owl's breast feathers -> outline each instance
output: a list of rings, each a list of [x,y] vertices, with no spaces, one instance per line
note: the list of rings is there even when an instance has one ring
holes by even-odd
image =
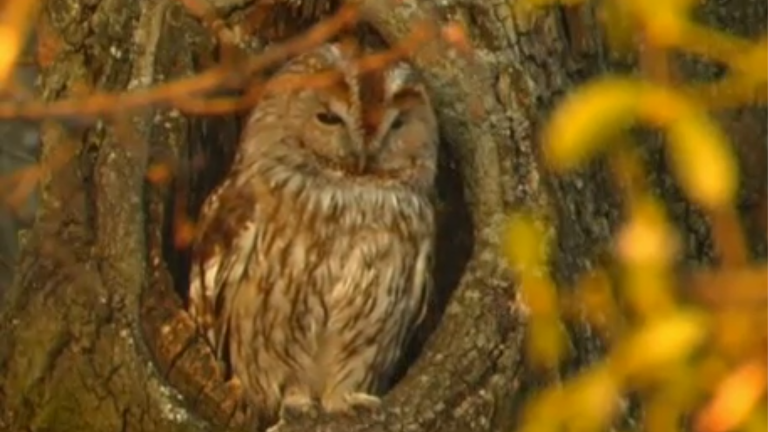
[[[347,185],[343,187],[332,185],[278,188],[258,176],[246,182],[238,181],[237,170],[207,199],[200,218],[198,235],[193,250],[190,292],[190,310],[220,356],[250,357],[245,353],[232,353],[231,335],[248,339],[247,345],[258,345],[263,353],[283,349],[272,344],[294,344],[298,348],[289,357],[303,357],[322,362],[322,344],[339,345],[332,350],[355,350],[370,342],[375,332],[381,332],[382,344],[390,351],[374,355],[379,368],[389,368],[397,357],[403,340],[422,315],[427,300],[434,225],[431,203],[427,199],[407,190],[378,189],[374,186]],[[381,385],[372,376],[367,386]],[[336,376],[348,373],[336,370]]]

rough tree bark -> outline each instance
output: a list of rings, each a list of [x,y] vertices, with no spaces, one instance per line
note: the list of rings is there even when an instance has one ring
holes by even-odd
[[[43,164],[54,167],[43,178],[41,204],[33,229],[25,234],[15,283],[5,299],[0,320],[0,429],[12,431],[205,431],[226,423],[237,429],[243,420],[230,416],[228,393],[215,380],[204,346],[178,311],[180,300],[173,288],[184,285],[183,256],[173,251],[169,225],[173,218],[175,190],[192,188],[188,203],[193,208],[223,169],[211,166],[202,177],[193,170],[189,155],[204,154],[223,162],[238,134],[236,118],[197,119],[160,106],[92,125],[74,118],[41,123]],[[555,178],[540,163],[537,132],[559,97],[579,83],[616,66],[608,54],[593,12],[586,8],[552,9],[534,18],[514,14],[511,1],[471,0],[441,2],[362,0],[360,13],[391,43],[427,18],[462,21],[469,29],[475,52],[459,53],[437,37],[416,54],[414,62],[422,68],[439,111],[445,145],[440,184],[445,204],[438,275],[444,306],[438,304],[432,332],[411,369],[387,396],[384,411],[340,418],[304,418],[289,422],[281,431],[510,431],[528,378],[521,357],[525,318],[497,246],[500,223],[505,213],[522,208],[545,210],[554,217],[558,238],[554,272],[563,284],[590,267],[620,221],[618,199],[600,162],[576,175]],[[214,64],[215,42],[211,34],[175,0],[49,0],[42,7],[39,31],[44,51],[41,91],[46,101],[78,96],[84,88],[118,92],[190,76]],[[706,221],[676,193],[658,162],[659,190],[670,194],[675,216],[689,235],[686,253],[692,263],[711,260]],[[764,32],[766,5],[762,0],[733,0],[704,7],[703,16],[714,17],[721,27],[753,35]],[[764,111],[746,110],[729,116],[735,132],[753,148],[764,149]],[[577,323],[572,330],[577,353],[570,370],[597,358],[601,348],[587,327]],[[174,184],[161,185],[145,182],[146,167],[155,162],[171,163],[178,177]],[[238,17],[251,1],[215,2],[222,16]],[[711,76],[705,65],[689,69],[695,76]],[[763,180],[764,166],[747,173]]]

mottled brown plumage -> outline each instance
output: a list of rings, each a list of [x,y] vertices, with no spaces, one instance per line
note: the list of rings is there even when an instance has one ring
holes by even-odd
[[[405,63],[361,77],[354,70],[348,51],[337,45],[326,45],[288,63],[276,76],[281,78],[328,70],[340,72],[343,78],[331,86],[287,92],[271,81],[262,99],[249,118],[231,172],[204,204],[193,250],[189,309],[222,359],[227,359],[255,409],[274,418],[281,406],[300,408],[318,402],[328,411],[347,410],[350,406],[375,404],[389,383],[394,365],[413,330],[423,317],[431,284],[430,275],[435,229],[432,195],[437,153],[437,125],[427,96]]]

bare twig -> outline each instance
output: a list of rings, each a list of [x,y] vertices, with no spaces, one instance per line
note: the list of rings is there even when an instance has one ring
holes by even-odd
[[[0,104],[0,119],[22,118],[27,119],[58,118],[73,118],[84,119],[118,114],[149,106],[175,106],[174,101],[187,100],[192,95],[200,95],[217,89],[241,87],[253,73],[280,63],[293,56],[308,50],[328,40],[355,21],[358,9],[352,5],[341,9],[331,18],[318,24],[305,34],[275,46],[259,56],[244,60],[241,64],[224,65],[194,76],[159,85],[153,88],[125,93],[97,93],[81,99],[69,99],[48,103],[38,101],[20,104],[10,103]]]

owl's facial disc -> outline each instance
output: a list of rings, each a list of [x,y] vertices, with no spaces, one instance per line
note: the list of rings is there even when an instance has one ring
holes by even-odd
[[[369,170],[371,175],[387,182],[393,181],[415,185],[431,185],[436,171],[437,139],[438,134],[436,120],[430,106],[423,102],[426,98],[418,91],[406,89],[395,95],[377,116],[377,128],[369,141],[368,150],[371,163]]]
[[[313,153],[321,170],[335,177],[350,175],[357,175],[363,171],[365,163],[365,154],[361,150],[358,137],[354,135],[354,120],[351,116],[347,106],[343,101],[336,98],[321,98],[312,109],[310,122],[303,125],[304,147]]]
[[[344,121],[341,117],[334,113],[330,111],[326,110],[322,110],[315,115],[315,119],[322,124],[328,127],[333,127],[344,126]]]

